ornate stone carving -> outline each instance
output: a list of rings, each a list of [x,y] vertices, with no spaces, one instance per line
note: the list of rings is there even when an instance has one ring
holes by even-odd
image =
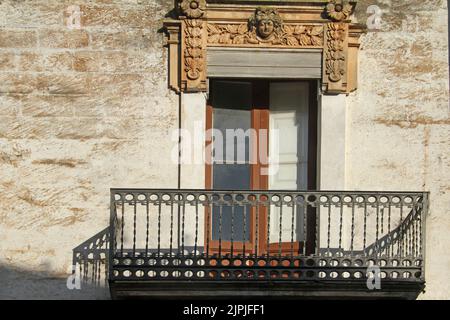
[[[263,41],[268,41],[272,38],[276,37],[276,34],[279,33],[283,22],[277,11],[274,9],[269,9],[257,8],[253,16],[249,20],[248,24],[251,31],[255,33],[257,37]]]
[[[200,19],[185,19],[183,22],[184,44],[183,48],[184,72],[184,76],[182,80],[185,82],[183,86],[186,90],[193,90],[200,89],[205,81],[205,66],[206,56],[205,33],[205,22]]]
[[[329,23],[327,28],[326,69],[326,73],[330,81],[335,82],[340,81],[345,73],[345,68],[346,58],[344,50],[344,44],[346,36],[346,29],[345,24],[341,23]]]
[[[352,10],[352,5],[349,4],[342,0],[330,0],[330,1],[326,7],[326,12],[328,17],[334,21],[342,21],[348,19],[351,14]]]
[[[275,46],[298,47],[312,46],[313,47],[321,47],[323,44],[323,25],[318,25],[288,24],[282,25],[279,29],[275,29],[273,33],[269,35],[265,39],[259,36],[255,27],[251,28],[246,24],[210,24],[207,25],[208,35],[208,45],[238,45]]]
[[[189,79],[194,80],[198,79],[200,75],[204,68],[203,62],[204,54],[203,55],[202,35],[203,21],[199,20],[186,20],[185,37],[185,43],[186,45],[184,54],[185,64],[185,70]]]
[[[180,4],[180,8],[182,12],[185,16],[189,18],[196,19],[201,18],[204,14],[206,7],[206,0],[182,0]]]
[[[288,3],[282,2],[274,8],[258,8],[250,9],[250,5],[229,4],[222,2],[210,2],[206,5],[207,0],[177,0],[180,16],[166,19],[164,23],[168,37],[167,45],[169,49],[170,68],[169,87],[178,92],[198,92],[207,90],[207,47],[236,47],[284,49],[310,49],[314,51],[323,50],[322,71],[322,85],[324,92],[332,94],[347,93],[357,89],[357,59],[359,47],[359,37],[364,31],[363,27],[348,20],[354,8],[354,3],[348,0],[312,1],[306,5],[302,2]],[[324,14],[328,17],[331,21],[324,20]],[[263,3],[255,0],[251,3]]]

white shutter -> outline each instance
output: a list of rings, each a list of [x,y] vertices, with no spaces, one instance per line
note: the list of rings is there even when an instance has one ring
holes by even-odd
[[[270,124],[269,131],[272,133],[277,130],[278,141],[271,136],[269,143],[270,147],[269,150],[271,173],[269,180],[269,190],[307,190],[308,146],[309,91],[309,84],[306,82],[272,82],[270,88]],[[282,241],[291,241],[292,208],[284,205],[282,217]],[[271,206],[271,242],[275,242],[279,241],[280,207]],[[296,208],[294,215],[294,220],[295,228],[303,224],[303,219],[297,214],[303,212],[302,208]],[[303,229],[301,226],[299,230],[294,229],[294,234],[297,235],[294,240],[298,240],[297,236],[301,236]]]

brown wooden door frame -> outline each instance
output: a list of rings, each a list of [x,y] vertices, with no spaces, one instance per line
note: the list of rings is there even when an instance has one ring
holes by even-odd
[[[258,159],[257,164],[252,165],[252,171],[251,190],[268,190],[269,186],[269,175],[262,175],[261,173],[264,168],[268,169],[268,164],[262,164],[259,157],[262,141],[259,140],[260,137],[259,132],[264,129],[269,133],[270,109],[270,82],[266,80],[254,80],[252,84],[252,128],[256,129],[257,133],[257,145]],[[261,205],[252,209],[254,211],[254,215],[258,214],[258,242],[253,253],[264,254],[266,251],[266,241],[265,241],[267,233],[267,207]],[[265,150],[269,153],[269,136],[267,136]],[[268,159],[268,154],[266,154],[266,159]],[[252,226],[253,229],[256,226]]]
[[[271,243],[267,249],[267,222],[268,208],[264,206],[252,207],[250,215],[250,241],[245,243],[233,241],[233,254],[245,253],[253,255],[256,251],[259,255],[278,252],[280,248],[279,243]],[[277,80],[259,79],[236,79],[236,81],[247,81],[252,83],[252,90],[251,127],[257,131],[257,150],[258,154],[260,149],[259,130],[265,129],[269,131],[270,103],[270,83]],[[309,81],[310,94],[309,99],[309,117],[308,166],[308,190],[316,190],[317,186],[317,124],[318,120],[317,105],[317,81]],[[269,164],[262,164],[258,155],[256,163],[251,165],[251,178],[250,185],[252,190],[268,190],[269,184],[269,175],[261,175],[262,169],[267,168]],[[219,241],[211,239],[212,228],[211,209],[205,208],[205,240],[208,253],[219,253]],[[205,188],[211,190],[213,185],[212,176],[212,157],[211,153],[212,147],[212,137],[207,136],[205,143],[206,156],[205,177]],[[307,244],[314,244],[315,231],[315,208],[308,208],[307,233],[307,242],[306,253],[308,254],[314,251],[314,247]],[[207,102],[206,113],[206,123],[205,127],[207,131],[213,128],[213,102],[210,96]],[[290,243],[282,243],[281,250],[283,254],[290,253],[292,249],[299,253],[303,248],[303,243],[295,243],[293,248]],[[220,247],[222,253],[231,253],[231,241],[221,240]],[[259,212],[258,231],[258,243],[256,244],[255,224],[257,211]],[[264,149],[269,153],[269,139]],[[214,80],[210,80],[210,93],[214,84]],[[219,79],[224,81],[228,80],[232,81],[235,79]],[[279,80],[285,82],[288,80]]]

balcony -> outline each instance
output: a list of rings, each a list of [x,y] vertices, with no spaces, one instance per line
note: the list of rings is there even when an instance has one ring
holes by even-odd
[[[109,281],[112,297],[121,299],[134,297],[199,298],[279,297],[290,298],[382,298],[415,299],[424,288],[424,239],[425,221],[428,205],[428,193],[418,192],[324,192],[268,191],[170,190],[112,189],[109,250]]]

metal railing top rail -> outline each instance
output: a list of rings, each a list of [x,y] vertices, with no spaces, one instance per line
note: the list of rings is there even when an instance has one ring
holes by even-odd
[[[312,204],[319,203],[327,203],[348,205],[354,203],[357,205],[365,204],[376,205],[376,204],[383,205],[389,204],[410,206],[416,204],[422,205],[427,203],[429,194],[428,192],[398,192],[392,191],[386,192],[354,191],[316,191],[262,190],[207,190],[185,189],[111,189],[111,202],[144,202],[148,201],[154,203],[161,201],[165,202],[170,201],[178,202],[178,201],[190,203],[198,202],[207,203],[220,201],[222,203],[231,202],[272,204],[280,203],[287,204],[295,202],[307,202]]]
[[[350,190],[278,190],[274,189],[266,190],[252,190],[210,189],[184,189],[162,188],[110,188],[111,193],[133,192],[137,192],[172,193],[184,193],[188,192],[201,193],[221,193],[225,192],[230,193],[293,193],[316,194],[356,194],[354,195],[365,194],[392,195],[397,194],[402,195],[425,194],[430,194],[426,191],[368,191],[360,190],[356,191]]]

